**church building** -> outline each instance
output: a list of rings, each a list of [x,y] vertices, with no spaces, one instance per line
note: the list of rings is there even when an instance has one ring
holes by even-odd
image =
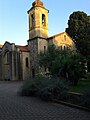
[[[70,37],[66,32],[64,32],[54,35],[50,37],[48,35],[48,16],[49,10],[46,9],[44,5],[44,3],[39,0],[35,0],[32,4],[32,7],[27,11],[29,19],[29,38],[27,42],[27,45],[23,46],[19,45],[14,44],[16,43],[11,43],[6,41],[2,47],[0,44],[0,80],[25,80],[31,78],[29,77],[34,77],[35,75],[41,71],[39,66],[38,63],[38,54],[41,52],[39,51],[45,52],[47,49],[49,45],[54,44],[58,47],[58,45],[61,49],[66,49],[69,47],[71,47],[71,49],[75,49],[75,45],[73,41]]]

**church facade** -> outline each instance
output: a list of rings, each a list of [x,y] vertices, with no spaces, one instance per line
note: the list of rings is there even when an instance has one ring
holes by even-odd
[[[15,43],[11,43],[6,41],[4,45],[2,46],[0,46],[0,80],[25,80],[31,78],[29,77],[34,77],[37,73],[41,72],[41,70],[38,64],[38,54],[41,52],[39,51],[45,52],[47,49],[49,45],[54,44],[58,47],[58,45],[61,49],[66,49],[69,47],[71,47],[71,49],[75,49],[75,45],[73,41],[70,37],[66,32],[59,33],[59,34],[48,37],[48,15],[49,11],[45,8],[43,2],[39,1],[41,0],[37,0],[32,3],[32,7],[27,11],[29,18],[29,40],[27,41],[27,45],[23,46],[19,45],[15,45]]]

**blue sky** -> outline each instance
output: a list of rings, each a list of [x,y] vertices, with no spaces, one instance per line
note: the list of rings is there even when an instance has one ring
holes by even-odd
[[[0,43],[2,43],[2,44],[6,41],[8,41],[12,43],[24,45],[27,44],[28,36],[28,17],[27,10],[31,7],[32,3],[35,0],[0,0]],[[44,2],[45,7],[49,10],[49,36],[65,31],[66,26],[67,28],[67,24],[70,14],[71,14],[75,11],[83,11],[89,15],[90,15],[90,0],[42,0],[40,1]]]

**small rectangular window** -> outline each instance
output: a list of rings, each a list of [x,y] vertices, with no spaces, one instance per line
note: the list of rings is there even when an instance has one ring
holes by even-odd
[[[28,64],[28,58],[26,58],[26,67],[30,66]]]
[[[60,47],[62,51],[62,46],[60,46]]]
[[[45,16],[46,15],[42,14],[42,25],[45,26],[46,24]]]
[[[10,60],[9,56],[9,52],[7,52],[7,63],[9,63],[9,58]]]
[[[34,26],[34,15],[33,14],[31,15],[32,27]]]
[[[65,47],[64,45],[64,49],[65,51]]]
[[[44,46],[44,54],[46,51],[46,46]]]
[[[66,41],[66,35],[64,35],[64,41]]]

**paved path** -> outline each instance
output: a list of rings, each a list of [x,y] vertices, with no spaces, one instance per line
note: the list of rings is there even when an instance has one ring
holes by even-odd
[[[22,83],[18,82],[0,82],[0,120],[90,120],[90,113],[82,110],[80,110],[66,106],[54,103],[45,102],[39,99],[32,97],[22,97],[18,95],[17,96],[17,91],[19,87],[20,87]]]

